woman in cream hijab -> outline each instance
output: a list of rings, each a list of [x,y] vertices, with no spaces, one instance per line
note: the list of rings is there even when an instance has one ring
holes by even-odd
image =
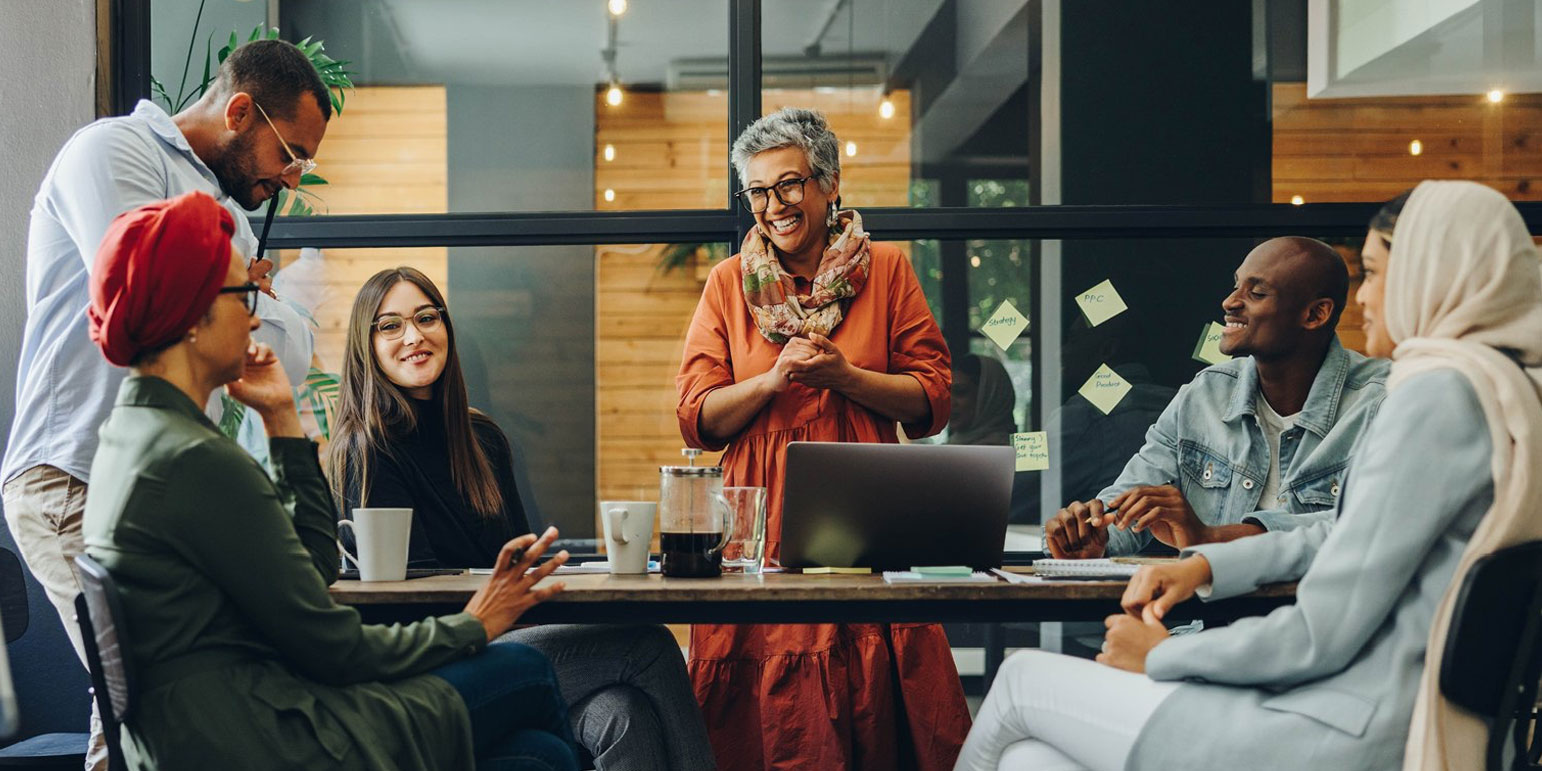
[[[1542,456],[1542,264],[1520,215],[1500,193],[1468,182],[1426,182],[1377,217],[1362,253],[1366,277],[1357,297],[1364,307],[1368,352],[1394,359],[1388,396],[1354,452],[1336,521],[1188,549],[1178,563],[1142,569],[1123,597],[1126,614],[1107,618],[1108,639],[1096,663],[1034,651],[1015,655],[1003,666],[961,754],[958,768],[1109,769],[1466,769],[1482,767],[1483,724],[1444,701],[1437,690],[1439,658],[1426,662],[1426,650],[1441,650],[1456,588],[1474,560],[1499,548],[1542,537],[1542,476],[1535,469]],[[1296,604],[1202,633],[1170,637],[1161,621],[1172,606],[1196,594],[1213,600],[1249,592],[1263,583],[1299,580]]]

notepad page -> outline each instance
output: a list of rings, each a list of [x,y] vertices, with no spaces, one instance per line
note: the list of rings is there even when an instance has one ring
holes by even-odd
[[[1135,564],[1117,562],[1107,558],[1094,559],[1041,559],[1033,561],[1033,566],[1037,575],[1048,577],[1064,576],[1071,577],[1106,576],[1127,578],[1133,576],[1140,566]]]
[[[993,583],[997,581],[996,577],[988,573],[975,571],[968,575],[933,575],[923,574],[912,571],[884,571],[883,576],[884,581],[889,584],[900,583],[953,583],[984,582]]]

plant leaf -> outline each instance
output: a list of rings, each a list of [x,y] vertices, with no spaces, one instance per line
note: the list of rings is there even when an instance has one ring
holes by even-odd
[[[328,180],[314,173],[303,174],[300,180],[300,186],[317,186],[329,184]]]
[[[202,80],[197,90],[200,95],[206,90],[211,80],[211,61],[212,41],[214,33],[212,31],[206,41],[206,48],[204,57],[204,66]]]

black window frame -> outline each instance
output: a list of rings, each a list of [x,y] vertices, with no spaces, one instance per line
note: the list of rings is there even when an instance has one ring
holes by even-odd
[[[1040,205],[992,209],[887,207],[862,210],[866,226],[885,240],[929,239],[959,243],[975,239],[1264,238],[1286,235],[1349,237],[1362,235],[1381,201],[1355,203],[1196,205]],[[754,217],[733,202],[733,191],[739,188],[736,171],[730,167],[723,209],[648,211],[582,211],[308,216],[275,218],[269,243],[273,248],[292,249],[303,247],[352,248],[584,245],[651,243],[741,242]],[[128,114],[137,100],[150,96],[150,0],[102,0],[110,15],[98,50],[108,62],[100,98],[113,114]],[[730,142],[761,114],[761,0],[723,0],[728,3],[729,112],[727,129]],[[953,351],[966,350],[973,331],[967,328],[968,279],[955,257],[952,271],[945,256],[942,280],[943,331]],[[1515,202],[1532,235],[1542,234],[1542,202]],[[1042,426],[1041,399],[1030,399],[1032,424]],[[1044,307],[1039,282],[1033,282],[1034,307]],[[1039,372],[1040,346],[1032,345],[1031,364]]]

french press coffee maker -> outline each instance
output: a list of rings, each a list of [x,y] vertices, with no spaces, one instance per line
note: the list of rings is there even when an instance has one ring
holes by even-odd
[[[661,466],[659,509],[661,561],[661,571],[665,576],[684,577],[715,577],[721,575],[722,551],[732,533],[734,514],[723,495],[723,468],[716,466],[695,466],[695,461],[702,450],[687,448],[681,451],[688,460],[688,466]]]

